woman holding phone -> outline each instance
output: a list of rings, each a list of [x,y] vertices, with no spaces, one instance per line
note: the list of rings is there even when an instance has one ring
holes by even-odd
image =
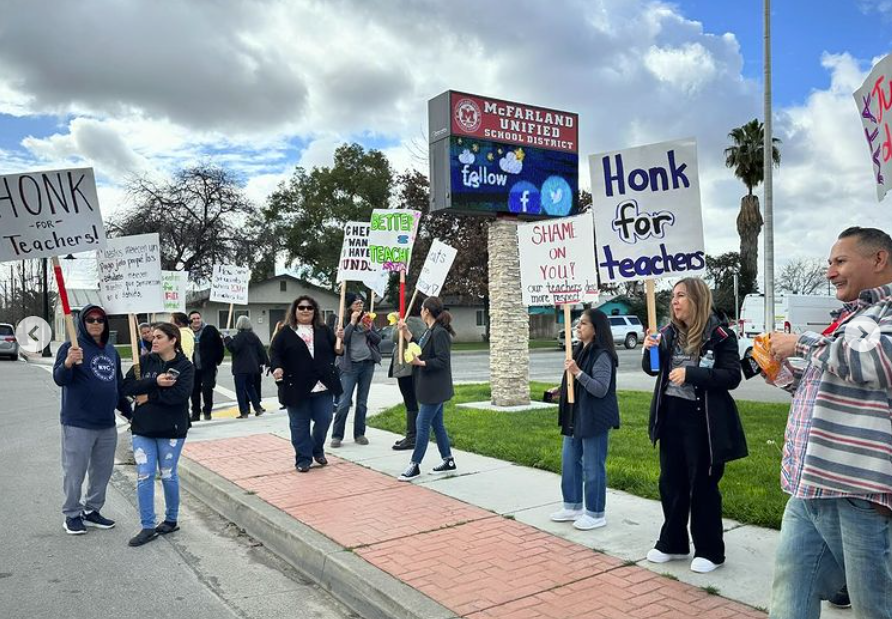
[[[134,457],[137,465],[137,494],[142,530],[128,542],[130,546],[140,546],[154,539],[160,534],[166,534],[178,530],[179,488],[177,466],[189,425],[189,405],[194,379],[194,369],[191,361],[187,359],[181,347],[179,329],[172,324],[160,323],[153,326],[152,352],[141,359],[140,366],[131,368],[124,380],[123,394],[135,397],[136,406],[131,418]],[[166,509],[164,521],[156,527],[154,503],[155,473],[160,470]]]

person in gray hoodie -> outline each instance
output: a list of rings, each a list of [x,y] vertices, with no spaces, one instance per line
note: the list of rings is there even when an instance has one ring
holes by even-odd
[[[130,416],[131,406],[122,391],[123,379],[120,356],[113,345],[108,344],[110,332],[107,315],[102,307],[87,304],[77,318],[78,348],[73,348],[68,341],[59,348],[53,370],[53,381],[62,388],[61,406],[63,487],[65,498],[62,510],[65,518],[63,526],[67,534],[78,535],[86,533],[86,526],[109,529],[115,526],[115,522],[99,514],[105,502],[106,491],[113,469],[117,435],[114,412],[116,408],[126,415]],[[86,496],[82,496],[82,486],[87,475],[89,480]]]

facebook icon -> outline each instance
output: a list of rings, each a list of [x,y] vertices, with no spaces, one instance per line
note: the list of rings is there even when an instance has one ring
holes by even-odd
[[[510,213],[525,214],[539,214],[541,209],[540,192],[534,185],[527,181],[520,181],[511,187],[509,194],[508,205]]]

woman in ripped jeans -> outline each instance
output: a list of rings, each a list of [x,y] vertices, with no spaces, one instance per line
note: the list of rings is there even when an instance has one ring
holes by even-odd
[[[123,384],[123,394],[135,397],[136,406],[131,419],[134,457],[137,465],[137,494],[142,530],[128,542],[130,546],[140,546],[154,539],[160,534],[166,534],[178,530],[179,488],[177,466],[189,425],[189,403],[194,381],[194,367],[182,350],[179,330],[166,322],[153,325],[152,352],[141,359],[138,378],[133,367],[128,373]],[[160,469],[166,509],[165,520],[156,527],[154,505],[155,473]]]

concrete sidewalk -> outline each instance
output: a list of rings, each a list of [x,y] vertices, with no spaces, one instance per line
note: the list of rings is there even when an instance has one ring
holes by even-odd
[[[389,449],[397,435],[368,428],[368,447],[349,442],[330,452],[332,465],[302,474],[295,472],[286,414],[273,413],[248,420],[222,420],[198,424],[190,432],[182,475],[186,487],[283,556],[325,586],[366,617],[572,618],[577,617],[763,617],[768,603],[777,532],[726,520],[726,564],[710,575],[691,573],[688,560],[654,566],[643,558],[655,541],[662,519],[659,503],[612,490],[608,491],[607,527],[587,532],[576,531],[571,524],[550,522],[548,515],[560,507],[560,476],[456,450],[457,474],[441,477],[426,474],[410,485],[394,480],[407,464],[410,454]],[[401,402],[397,385],[375,385],[369,402],[372,414]],[[426,472],[439,460],[433,443],[422,468]],[[851,614],[825,606],[823,617],[844,618]]]

